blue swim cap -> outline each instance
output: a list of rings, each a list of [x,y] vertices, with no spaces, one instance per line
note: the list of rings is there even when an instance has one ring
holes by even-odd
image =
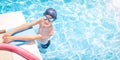
[[[48,15],[52,16],[53,21],[55,21],[57,18],[57,14],[56,10],[52,8],[48,8],[44,13],[44,16]]]

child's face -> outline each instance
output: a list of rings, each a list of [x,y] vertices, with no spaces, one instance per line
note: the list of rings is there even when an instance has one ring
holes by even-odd
[[[52,16],[48,15],[46,15],[46,17],[51,23],[53,20]]]

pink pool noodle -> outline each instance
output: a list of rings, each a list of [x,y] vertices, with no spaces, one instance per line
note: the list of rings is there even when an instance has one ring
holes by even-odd
[[[20,55],[28,60],[40,60],[40,58],[39,58],[26,50],[20,47],[8,44],[2,43],[0,45],[0,50],[5,50],[9,51],[14,52]]]

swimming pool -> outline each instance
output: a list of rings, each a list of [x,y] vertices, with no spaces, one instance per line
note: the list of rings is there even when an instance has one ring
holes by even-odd
[[[29,22],[43,15],[43,13],[47,8],[52,7],[56,9],[58,13],[58,18],[53,24],[55,28],[55,33],[53,37],[52,36],[51,44],[47,51],[47,53],[43,54],[42,55],[44,60],[120,60],[120,11],[118,11],[118,9],[113,6],[112,6],[111,2],[112,0],[71,0],[32,0],[34,1],[26,0],[0,0],[0,14],[11,12],[20,11],[22,11],[24,15],[27,22]]]

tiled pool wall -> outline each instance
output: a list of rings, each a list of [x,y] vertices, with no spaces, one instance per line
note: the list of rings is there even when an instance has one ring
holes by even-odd
[[[33,21],[35,19],[41,16],[43,16],[43,12],[48,8],[51,7],[56,9],[58,14],[57,20],[54,22],[53,23],[55,29],[55,33],[51,40],[51,44],[47,51],[47,53],[43,54],[42,55],[44,60],[120,60],[120,15],[119,6],[113,6],[112,2],[115,1],[119,2],[119,0],[0,0],[0,14],[1,14],[18,11],[22,11],[24,15],[27,22]]]

